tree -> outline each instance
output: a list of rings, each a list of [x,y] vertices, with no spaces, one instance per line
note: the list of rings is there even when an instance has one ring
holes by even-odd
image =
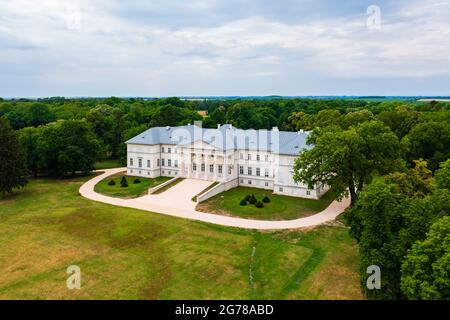
[[[386,125],[390,127],[393,132],[401,139],[410,132],[411,129],[420,122],[420,113],[404,106],[394,111],[385,111],[380,113],[377,117],[380,120]]]
[[[303,150],[295,162],[294,169],[294,180],[306,183],[310,188],[322,184],[329,185],[337,198],[341,199],[349,193],[351,197],[351,205],[355,204],[358,194],[365,184],[369,183],[376,174],[383,174],[391,172],[402,165],[400,158],[402,149],[399,141],[394,133],[380,122],[376,121],[369,121],[343,131],[333,126],[333,130],[322,130],[316,131],[310,137],[307,143],[315,145],[311,150]]]
[[[450,212],[450,193],[448,189],[431,188],[436,183],[430,180],[429,173],[423,161],[417,161],[415,168],[406,170],[403,175],[396,173],[374,179],[370,184],[365,187],[356,204],[345,212],[344,217],[350,229],[350,234],[358,241],[361,260],[361,267],[360,271],[362,286],[369,298],[374,299],[396,299],[404,297],[401,285],[402,265],[410,249],[419,241],[424,241],[432,224],[443,217],[448,216]],[[367,277],[366,268],[371,265],[378,265],[382,271],[382,285],[381,290],[367,290],[365,283]]]
[[[448,159],[448,160],[440,164],[440,168],[435,174],[435,184],[437,188],[450,190],[450,159]]]
[[[24,187],[27,183],[26,177],[27,171],[25,157],[17,136],[13,129],[10,126],[6,119],[0,117],[0,193],[4,195],[8,193],[12,193],[13,189]]]
[[[401,287],[403,291],[409,299],[450,299],[450,217],[446,215],[433,224],[425,240],[416,243],[406,257],[402,265]]]
[[[450,158],[450,124],[446,122],[439,122],[432,121],[421,123],[415,126],[404,139],[405,143],[409,145],[408,157],[410,161],[421,158],[427,160],[429,164],[429,168],[433,171],[437,170],[439,166],[439,163],[445,161]]]
[[[92,170],[98,154],[99,143],[91,129],[85,121],[75,120],[61,121],[44,126],[39,128],[41,131],[38,138],[37,147],[37,151],[39,155],[39,170],[50,175],[57,175],[62,176],[68,173],[73,174],[79,171],[86,174]]]
[[[29,127],[19,130],[18,134],[20,142],[25,154],[27,166],[28,168],[35,177],[37,177],[39,170],[39,159],[40,157],[38,147],[38,143],[39,135],[41,131],[40,128]]]
[[[122,176],[120,184],[121,184],[121,187],[128,187],[128,183],[126,177],[124,176]]]

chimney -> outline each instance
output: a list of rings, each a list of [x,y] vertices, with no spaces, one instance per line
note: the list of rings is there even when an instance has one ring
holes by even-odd
[[[302,129],[298,131],[298,133],[299,135],[304,133],[304,130]]]
[[[222,124],[217,124],[217,129],[220,129],[221,125]]]
[[[278,132],[279,131],[278,127],[274,127],[273,126],[272,131]]]
[[[166,129],[167,131],[170,130],[170,126],[167,126]]]

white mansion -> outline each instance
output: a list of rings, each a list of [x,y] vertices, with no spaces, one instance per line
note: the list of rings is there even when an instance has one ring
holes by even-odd
[[[294,160],[302,150],[312,148],[306,144],[309,132],[291,132],[279,131],[277,127],[270,130],[244,130],[235,128],[231,125],[219,125],[217,129],[201,129],[201,122],[196,124],[176,127],[158,127],[152,128],[127,141],[128,163],[128,175],[146,177],[152,177],[164,176],[200,179],[219,182],[224,185],[224,190],[239,186],[253,187],[271,190],[277,194],[308,198],[317,199],[327,191],[326,186],[317,186],[313,189],[308,189],[305,185],[297,183],[293,180],[293,168]]]

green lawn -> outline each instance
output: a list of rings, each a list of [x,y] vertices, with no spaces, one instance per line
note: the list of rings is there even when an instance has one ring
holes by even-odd
[[[320,227],[309,231],[257,232],[223,227],[94,202],[78,196],[78,189],[88,177],[63,180],[31,180],[29,185],[12,196],[5,199],[0,199],[0,299],[248,299],[252,298],[271,299],[361,299],[358,270],[359,259],[356,243],[349,237],[347,229],[337,226]],[[67,290],[66,285],[66,268],[71,265],[78,265],[81,269],[81,290]]]
[[[125,166],[118,161],[120,160],[102,160],[104,161],[99,161],[94,164],[94,168],[97,170],[105,169],[118,168],[123,167]]]
[[[134,182],[138,177],[126,176],[128,187],[122,187],[120,183],[122,178],[125,174],[116,174],[105,179],[101,181],[95,186],[94,190],[97,192],[108,196],[124,198],[135,198],[147,194],[149,189],[158,185],[171,179],[170,177],[144,178],[139,177],[140,183],[136,184]],[[116,183],[116,184],[112,186],[108,185],[112,178]]]
[[[320,200],[315,200],[284,196],[272,194],[269,190],[258,189],[254,188],[238,187],[222,193],[215,196],[198,205],[197,210],[205,212],[209,212],[218,214],[248,218],[266,220],[290,220],[311,215],[321,211],[327,207],[333,200],[333,195],[329,192],[323,196]],[[264,208],[257,208],[253,205],[249,204],[241,207],[240,202],[247,195],[254,194],[257,200],[261,201],[266,196],[270,197],[271,203],[264,203]]]

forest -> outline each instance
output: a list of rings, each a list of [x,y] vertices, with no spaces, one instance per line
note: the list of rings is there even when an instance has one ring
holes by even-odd
[[[361,287],[369,299],[450,299],[450,104],[442,102],[418,102],[411,100],[390,100],[382,101],[338,99],[304,99],[300,98],[183,100],[178,98],[148,99],[126,98],[101,98],[69,99],[56,97],[36,100],[0,100],[0,193],[10,193],[14,188],[23,187],[31,176],[65,176],[90,172],[98,160],[117,159],[124,163],[126,156],[125,141],[151,127],[184,125],[201,119],[204,127],[213,128],[220,124],[230,123],[239,128],[270,129],[276,126],[283,130],[296,131],[301,130],[312,131],[309,141],[315,148],[300,153],[295,164],[294,179],[312,185],[323,183],[329,185],[336,198],[351,197],[351,205],[344,215],[344,221],[351,235],[358,243],[361,260]],[[381,290],[371,290],[366,287],[367,268],[373,264],[381,268]]]

